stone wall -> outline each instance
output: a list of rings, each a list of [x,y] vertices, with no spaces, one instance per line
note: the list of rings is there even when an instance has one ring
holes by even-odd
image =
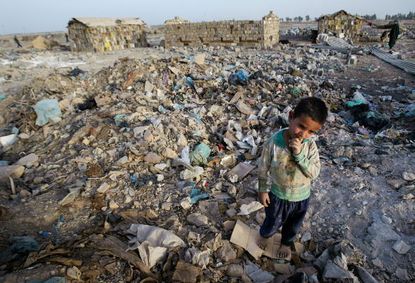
[[[223,21],[211,22],[189,23],[170,21],[164,25],[165,41],[165,45],[167,48],[175,46],[237,46],[260,47],[270,47],[279,42],[279,19],[272,12],[260,21]]]
[[[334,16],[326,16],[319,19],[318,24],[318,33],[332,33],[336,36],[340,37],[340,34],[343,34],[345,38],[349,38],[355,41],[359,41],[361,34],[363,23],[362,19],[348,14],[341,13]]]
[[[108,26],[88,27],[81,23],[75,22],[68,25],[68,34],[71,41],[71,51],[81,51],[102,52],[147,46],[146,42],[144,26],[136,25],[126,25]]]

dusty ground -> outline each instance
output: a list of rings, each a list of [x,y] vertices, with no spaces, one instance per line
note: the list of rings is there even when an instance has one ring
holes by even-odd
[[[414,199],[402,199],[414,191],[414,181],[402,182],[402,173],[407,172],[415,173],[415,146],[413,142],[414,120],[394,116],[396,103],[409,104],[410,100],[400,86],[415,89],[415,77],[369,55],[359,55],[357,65],[349,66],[342,72],[327,73],[327,79],[334,81],[334,89],[346,99],[354,88],[358,87],[373,98],[381,112],[391,115],[392,127],[406,133],[403,138],[391,140],[368,138],[342,123],[329,123],[323,131],[319,142],[322,160],[322,170],[320,178],[315,183],[310,210],[302,231],[310,231],[315,242],[321,245],[331,239],[339,240],[346,239],[362,251],[366,258],[365,266],[380,282],[404,282],[396,276],[397,268],[406,269],[408,282],[415,279],[415,212]],[[44,193],[27,198],[10,199],[10,193],[7,186],[0,187],[0,205],[7,208],[0,212],[0,247],[7,248],[7,240],[13,236],[30,235],[42,242],[52,241],[57,244],[91,234],[103,232],[103,222],[108,216],[101,211],[104,200],[97,197],[84,196],[71,207],[62,207],[57,203],[67,194],[67,190],[54,185],[57,179],[71,177],[59,174],[60,167],[70,156],[59,155],[59,150],[38,147],[29,150],[53,156],[49,165],[45,159],[43,166],[50,166],[49,175],[41,176],[48,185]],[[182,55],[182,50],[168,51],[158,48],[147,48],[100,54],[71,53],[66,51],[35,51],[31,49],[21,49],[1,48],[0,53],[0,92],[12,96],[20,91],[34,80],[56,73],[64,74],[76,66],[90,74],[95,74],[104,67],[111,66],[121,58],[127,57],[142,60],[148,58],[161,59]],[[151,208],[160,213],[154,223],[167,228],[169,212],[160,209],[164,199],[154,199],[154,187],[143,189],[136,201],[140,202],[143,214]],[[255,181],[255,173],[239,184],[246,197],[256,197],[251,189]],[[412,60],[414,40],[399,43],[396,48]],[[391,249],[397,239],[401,239],[412,248],[404,255],[400,255]],[[18,154],[5,152],[0,159],[15,161],[24,155],[23,151]],[[244,55],[253,53],[270,54],[281,52],[242,50],[238,52]],[[38,235],[42,231],[47,231],[51,234],[44,240]],[[337,157],[348,157],[347,162],[334,163]],[[392,96],[393,102],[379,100],[383,96]],[[394,189],[392,181],[401,181],[401,185]],[[174,189],[175,183],[167,184],[165,190]],[[114,275],[111,280],[102,278],[102,282],[116,282]],[[58,147],[52,140],[50,146]],[[150,221],[144,216],[141,221]],[[17,182],[18,187],[26,184]]]

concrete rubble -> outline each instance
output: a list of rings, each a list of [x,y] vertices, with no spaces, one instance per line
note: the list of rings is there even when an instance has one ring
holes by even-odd
[[[336,74],[347,76],[349,69],[358,67],[368,54],[358,54],[350,65],[348,55],[334,50],[280,45],[271,50],[246,49],[239,47],[176,48],[136,59],[121,56],[114,64],[92,71],[82,70],[71,73],[65,68],[34,79],[19,89],[12,97],[0,101],[0,110],[5,104],[8,110],[0,113],[2,145],[0,149],[0,218],[1,222],[0,281],[15,282],[31,269],[42,283],[51,277],[90,282],[317,282],[401,282],[414,280],[414,233],[415,155],[414,116],[407,115],[408,106],[414,104],[414,80],[401,79],[392,82],[376,81],[375,85],[358,83],[347,87]],[[274,130],[287,126],[289,112],[300,98],[312,95],[325,99],[331,110],[327,124],[319,134],[318,142],[323,170],[320,177],[314,184],[310,209],[289,263],[263,256],[256,259],[240,246],[232,243],[230,239],[237,220],[257,230],[264,219],[264,208],[257,200],[257,163],[263,144]],[[38,249],[23,250],[14,258],[7,257],[6,247],[16,246],[13,236],[26,234],[42,244]],[[54,102],[48,116],[36,107],[42,101]],[[39,228],[35,232],[26,223],[32,220]]]

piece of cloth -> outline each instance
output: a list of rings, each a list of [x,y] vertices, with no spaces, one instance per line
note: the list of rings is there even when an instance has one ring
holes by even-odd
[[[320,170],[320,164],[318,150],[316,143],[310,139],[304,139],[301,150],[298,155],[293,155],[287,146],[284,139],[283,135],[287,128],[285,128],[274,134],[267,142],[264,146],[259,162],[259,192],[272,192],[281,199],[292,201],[301,201],[310,197],[311,181],[319,176]]]
[[[260,235],[264,238],[268,238],[273,236],[277,232],[280,227],[282,227],[282,237],[281,242],[283,245],[290,246],[294,241],[296,236],[300,229],[307,211],[309,203],[309,198],[298,202],[292,202],[280,199],[272,193],[269,193],[270,203],[265,209],[266,218],[260,228]]]

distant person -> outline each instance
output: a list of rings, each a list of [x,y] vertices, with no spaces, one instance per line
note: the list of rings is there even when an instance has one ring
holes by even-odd
[[[69,40],[68,34],[65,33],[66,44],[67,42],[68,44]]]
[[[308,97],[301,100],[293,111],[289,112],[289,126],[273,134],[269,140],[264,144],[259,163],[259,190],[258,194],[259,200],[265,207],[265,219],[260,228],[260,238],[258,245],[263,249],[267,238],[272,237],[282,226],[282,235],[280,248],[277,254],[279,258],[287,259],[291,258],[291,247],[301,227],[308,208],[311,188],[311,181],[317,178],[320,172],[320,163],[317,145],[312,138],[325,122],[328,114],[327,106],[321,99],[314,97]]]
[[[16,35],[15,34],[14,39],[15,43],[17,44],[17,48],[22,48],[23,47],[18,39]]]
[[[398,20],[394,20],[385,25],[376,25],[372,23],[369,23],[370,26],[373,26],[378,29],[391,29],[388,31],[386,31],[382,33],[381,38],[382,42],[387,36],[389,36],[389,40],[388,45],[391,50],[396,43],[396,42],[400,33],[400,26]]]

